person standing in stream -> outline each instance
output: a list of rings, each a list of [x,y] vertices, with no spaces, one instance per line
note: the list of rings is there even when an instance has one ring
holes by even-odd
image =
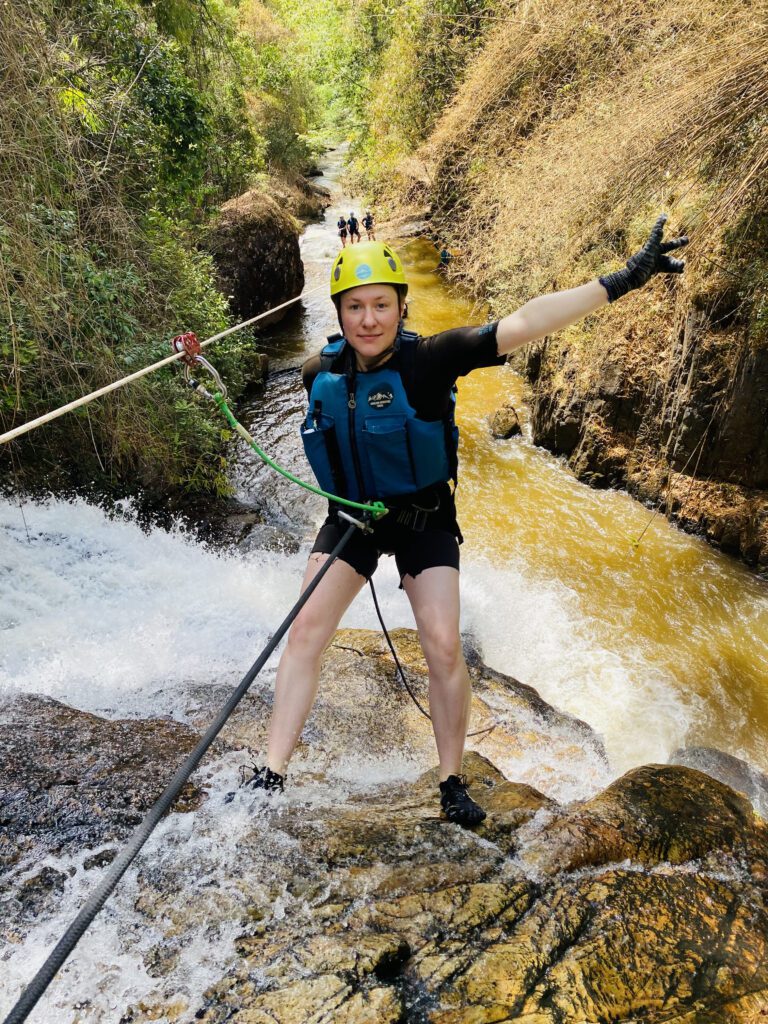
[[[342,215],[337,222],[337,229],[339,238],[341,242],[342,248],[345,248],[347,243],[347,220]]]
[[[350,245],[354,244],[356,238],[358,243],[360,242],[359,222],[354,213],[355,212],[351,212],[347,222],[350,238]]]
[[[384,242],[366,242],[339,253],[331,271],[330,290],[342,331],[302,367],[310,405],[302,429],[306,454],[322,489],[354,501],[382,500],[390,512],[371,524],[371,533],[357,531],[321,582],[322,596],[310,598],[293,623],[279,664],[265,765],[253,767],[244,785],[269,792],[283,791],[287,767],[316,696],[322,656],[350,603],[375,570],[381,554],[394,555],[403,588],[411,604],[429,673],[429,703],[440,768],[439,799],[446,819],[471,828],[485,819],[485,812],[470,795],[462,764],[472,693],[459,633],[459,546],[462,541],[454,504],[458,433],[454,420],[454,382],[477,368],[503,364],[510,352],[574,323],[646,283],[655,274],[681,274],[685,263],[668,254],[687,243],[685,236],[663,242],[665,216],[659,217],[645,245],[620,270],[574,289],[538,296],[497,322],[420,336],[404,330],[402,312],[408,287],[402,263],[394,249]],[[339,519],[340,506],[332,503],[310,554],[302,589],[310,583],[346,530],[347,524]]]
[[[366,229],[368,241],[376,241],[375,232],[375,225],[374,218],[369,209],[367,210],[362,220],[363,227]]]

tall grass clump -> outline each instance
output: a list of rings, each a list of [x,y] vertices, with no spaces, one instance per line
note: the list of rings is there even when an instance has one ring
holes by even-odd
[[[706,272],[697,259],[750,212],[762,208],[768,145],[766,122],[768,28],[752,4],[738,2],[693,4],[686,0],[638,4],[578,0],[568,6],[540,0],[516,6],[491,34],[456,100],[446,111],[423,153],[433,177],[437,216],[468,250],[464,276],[508,305],[547,287],[552,280],[570,281],[626,255],[658,208],[668,211],[672,226],[692,234],[689,257],[702,275]]]
[[[580,439],[570,461],[578,468],[621,464],[615,479],[630,481],[645,498],[676,506],[679,519],[701,524],[714,506],[744,509],[740,550],[768,550],[768,454],[764,419],[758,408],[768,369],[768,22],[764,6],[738,0],[656,0],[652,3],[577,0],[566,6],[549,0],[513,3],[488,31],[484,44],[428,139],[413,154],[423,168],[420,200],[431,203],[434,229],[459,253],[451,271],[503,315],[537,294],[578,285],[620,265],[643,242],[659,211],[669,214],[668,234],[689,234],[684,277],[660,280],[541,345],[535,362],[534,424],[554,414],[580,418]],[[607,368],[616,397],[607,402],[603,388]]]

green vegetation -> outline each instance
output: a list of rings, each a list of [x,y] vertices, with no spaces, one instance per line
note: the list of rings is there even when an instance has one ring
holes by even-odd
[[[66,0],[31,0],[26,4],[6,4],[0,26],[0,133],[6,143],[0,153],[0,431],[8,429],[167,354],[168,336],[193,327],[202,338],[228,325],[227,303],[214,287],[211,261],[194,247],[199,230],[220,203],[274,174],[297,173],[314,157],[308,138],[318,113],[316,90],[292,50],[290,34],[258,0]],[[133,484],[161,493],[170,487],[223,492],[222,431],[214,413],[189,400],[179,388],[172,370],[141,381],[2,450],[0,457],[18,482]],[[235,385],[243,379],[238,357],[249,341],[239,336],[217,354]]]

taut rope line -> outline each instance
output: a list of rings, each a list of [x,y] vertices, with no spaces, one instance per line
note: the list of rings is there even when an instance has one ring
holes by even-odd
[[[94,400],[176,361],[185,356],[185,352],[178,352],[155,363],[107,385],[95,391],[0,435],[0,443],[6,443]],[[252,318],[216,334],[200,343],[201,347],[208,345],[260,320],[326,287],[325,285],[320,285]]]

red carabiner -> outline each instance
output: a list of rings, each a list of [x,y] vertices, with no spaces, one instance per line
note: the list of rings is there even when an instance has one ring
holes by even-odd
[[[197,358],[202,352],[201,345],[195,333],[191,331],[174,337],[171,344],[172,349],[178,353],[185,353],[181,361],[190,367],[195,367],[198,361]]]

